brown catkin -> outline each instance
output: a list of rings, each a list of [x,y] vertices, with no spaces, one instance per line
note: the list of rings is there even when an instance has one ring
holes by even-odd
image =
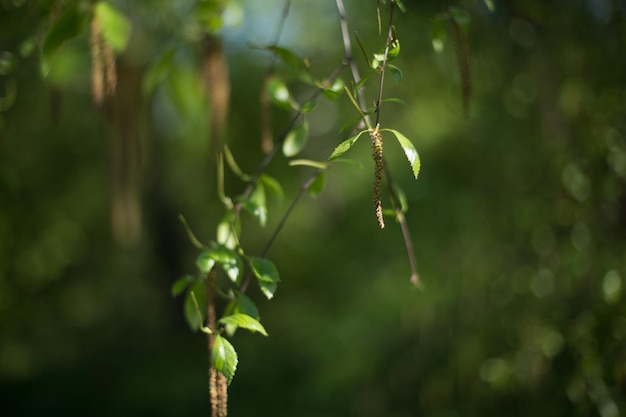
[[[211,362],[212,351],[214,344],[214,333],[208,335],[208,345],[210,366],[209,369],[209,390],[211,405],[212,417],[227,417],[227,402],[228,398],[227,387],[228,383],[226,377],[221,373],[215,369]],[[213,288],[213,283],[215,279],[215,272],[212,270],[209,274],[206,283],[207,305],[207,325],[214,332],[217,328],[217,324],[215,306],[215,296]]]
[[[373,188],[374,194],[374,203],[376,216],[378,224],[382,230],[385,226],[383,216],[381,200],[381,186],[384,167],[383,162],[383,142],[381,133],[379,131],[379,126],[377,125],[370,133],[372,145],[372,154],[375,166],[374,173],[374,184]]]

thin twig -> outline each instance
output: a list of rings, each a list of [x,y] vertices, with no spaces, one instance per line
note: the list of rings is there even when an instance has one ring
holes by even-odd
[[[281,18],[278,25],[277,30],[274,41],[273,46],[278,46],[282,33],[284,29],[287,18],[288,17],[291,4],[291,0],[286,0],[282,12]],[[275,70],[277,64],[277,60],[278,56],[275,50],[273,56],[273,60],[271,68],[268,73],[273,73]]]
[[[385,161],[384,166],[384,173],[387,180],[390,195],[396,216],[400,224],[411,270],[411,281],[416,287],[421,288],[423,287],[417,271],[417,263],[414,252],[412,240],[406,219],[399,203],[399,198],[391,185],[392,183],[391,175]],[[347,22],[347,17],[343,3],[343,0],[336,0],[337,7],[339,11],[344,46],[346,57],[350,57],[349,62],[353,79],[356,85],[361,79],[357,65],[351,58],[351,44]],[[392,35],[392,17],[394,1],[390,1],[390,10],[389,29],[386,48],[383,63],[383,72],[381,72],[381,81],[377,103],[377,116],[376,125],[378,124],[382,99],[384,68],[386,64],[389,43]],[[361,108],[365,108],[365,100],[361,90],[358,90],[357,97]],[[359,128],[363,128],[366,122],[362,121]],[[372,125],[369,121],[369,116],[365,115],[368,121],[367,125]]]

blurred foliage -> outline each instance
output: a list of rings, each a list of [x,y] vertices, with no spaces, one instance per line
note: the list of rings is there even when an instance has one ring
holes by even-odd
[[[403,50],[394,61],[403,76],[399,83],[387,79],[385,97],[404,100],[406,108],[391,100],[382,106],[383,127],[402,131],[419,149],[422,165],[419,182],[414,181],[401,148],[389,145],[385,150],[394,180],[403,188],[425,291],[412,289],[400,232],[392,222],[380,232],[371,214],[371,159],[368,145],[359,141],[349,155],[363,165],[339,164],[326,171],[325,186],[316,199],[301,201],[269,253],[283,280],[270,303],[256,286],[248,294],[257,304],[268,339],[239,332],[233,337],[241,362],[230,390],[231,415],[318,416],[388,416],[561,415],[613,417],[626,414],[626,304],[624,300],[626,254],[626,5],[623,1],[583,0],[573,2],[513,1],[463,1],[456,4],[467,12],[472,91],[468,121],[464,120],[454,41],[440,2],[406,1],[394,25]],[[183,315],[183,300],[170,298],[170,285],[193,266],[197,255],[177,217],[181,212],[200,240],[210,240],[222,218],[210,156],[211,122],[201,76],[201,40],[206,31],[222,35],[233,87],[226,136],[242,172],[254,172],[261,160],[261,94],[273,52],[262,49],[272,43],[283,1],[113,1],[106,13],[129,34],[118,37],[118,97],[112,106],[122,124],[114,125],[92,105],[88,32],[45,40],[62,10],[86,10],[92,2],[1,0],[0,5],[0,381],[5,415],[208,415],[206,340],[188,331]],[[344,57],[334,1],[294,1],[280,42],[278,75],[290,74],[289,52],[308,59],[312,79],[324,80]],[[350,132],[338,132],[356,114],[345,94],[333,101],[320,99],[307,115],[308,141],[297,131],[288,146],[302,149],[299,157],[322,161]],[[385,43],[377,34],[376,2],[346,1],[351,26],[371,53]],[[251,216],[242,217],[246,253],[258,254],[287,206],[268,198],[267,226],[261,227]],[[312,169],[278,157],[266,173],[280,182],[288,203]],[[310,94],[308,83],[293,81],[286,85],[285,109],[273,112],[272,129],[276,135],[288,124],[291,108]],[[121,245],[111,223],[116,206],[139,234]],[[225,188],[229,195],[239,195],[244,183],[227,170]],[[132,162],[116,160],[118,143],[131,143]],[[138,218],[129,198],[114,199],[120,191],[137,194]],[[378,93],[367,83],[364,94],[371,103]],[[121,167],[131,168],[132,176],[118,178]],[[372,64],[354,53],[361,69]],[[66,17],[73,28],[84,24]],[[213,7],[224,11],[216,21]]]

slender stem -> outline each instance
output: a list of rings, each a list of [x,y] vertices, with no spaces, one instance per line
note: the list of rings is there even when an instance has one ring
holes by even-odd
[[[390,1],[390,9],[389,16],[388,31],[385,48],[383,61],[381,67],[380,83],[379,88],[379,92],[377,101],[376,106],[376,121],[374,125],[377,126],[380,120],[380,112],[382,101],[384,81],[385,75],[385,71],[390,45],[392,41],[393,31],[393,23],[394,1]]]
[[[392,186],[392,181],[390,172],[385,161],[384,166],[384,172],[396,216],[400,224],[409,263],[411,270],[411,281],[416,287],[421,288],[423,287],[417,271],[417,262],[415,257],[413,245],[408,226],[397,195]],[[394,1],[390,1],[390,10],[388,34],[381,74],[381,80],[376,109],[376,122],[374,126],[378,125],[380,116],[380,108],[382,104],[382,100],[384,73],[390,44],[393,32],[392,26],[393,20]],[[351,43],[347,23],[347,19],[343,0],[336,0],[337,7],[339,11],[344,46],[346,57],[351,57]],[[356,85],[361,79],[356,63],[351,59],[348,59],[354,81]],[[358,90],[357,96],[360,107],[364,108],[365,100],[361,90]],[[358,128],[363,128],[367,122],[370,126],[369,118],[366,114],[364,120]]]
[[[275,38],[273,45],[277,46],[280,40],[289,12],[291,4],[291,0],[286,0],[282,12],[281,18],[279,22]],[[273,55],[273,60],[271,68],[268,73],[273,73],[275,70],[277,62],[277,55],[275,51]]]

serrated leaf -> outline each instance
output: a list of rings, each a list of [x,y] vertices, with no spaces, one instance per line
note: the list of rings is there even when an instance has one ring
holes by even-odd
[[[131,31],[131,25],[128,19],[107,2],[99,2],[95,8],[95,13],[104,38],[114,51],[119,52],[124,51],[128,43]]]
[[[363,130],[356,135],[344,141],[338,145],[326,161],[329,162],[341,156],[349,150],[363,134],[368,132],[367,130]]]
[[[204,280],[199,280],[192,285],[187,292],[184,303],[184,316],[192,331],[195,331],[201,328],[205,319],[206,305],[206,290]]]
[[[276,196],[280,202],[284,197],[284,193],[282,187],[278,181],[274,178],[266,174],[261,174],[260,181],[270,193]]]
[[[261,323],[252,317],[246,314],[240,313],[231,315],[220,318],[219,323],[226,325],[231,325],[248,330],[252,332],[258,332],[265,336],[269,336]]]
[[[443,19],[439,18],[433,21],[431,29],[431,43],[434,51],[438,53],[443,52],[448,35],[448,31],[446,21]]]
[[[411,165],[415,178],[417,179],[419,173],[420,167],[420,161],[419,156],[415,148],[409,139],[402,134],[396,130],[392,129],[380,129],[383,131],[388,131],[394,134],[400,144],[408,160]]]
[[[175,297],[183,293],[188,286],[193,282],[193,277],[190,275],[186,275],[182,277],[181,277],[175,281],[172,285],[171,290],[171,294],[174,298]]]
[[[216,370],[222,373],[226,378],[229,384],[231,382],[236,370],[238,362],[237,354],[234,348],[230,342],[220,335],[216,335],[214,340],[213,347],[211,354],[211,361]]]
[[[399,82],[403,80],[403,73],[400,68],[394,65],[388,64],[387,68],[391,73],[393,79],[397,82]]]
[[[250,265],[252,270],[258,281],[260,287],[266,298],[271,299],[276,291],[277,284],[280,280],[278,270],[272,262],[266,259],[257,257],[250,257]]]
[[[243,270],[243,263],[240,257],[234,250],[222,245],[203,251],[199,256],[197,260],[197,265],[201,272],[208,273],[216,263],[222,268],[231,281],[236,283],[238,282]]]
[[[296,155],[303,149],[306,144],[308,137],[308,124],[305,119],[303,122],[291,130],[285,139],[282,146],[283,154],[287,157],[292,157]]]
[[[48,66],[53,56],[62,45],[66,41],[79,35],[85,27],[86,17],[78,8],[76,4],[70,4],[54,22],[47,33],[43,43],[42,54]]]
[[[322,171],[315,179],[311,184],[308,189],[308,192],[310,196],[314,198],[318,196],[323,190],[326,182],[326,175],[325,171]]]

